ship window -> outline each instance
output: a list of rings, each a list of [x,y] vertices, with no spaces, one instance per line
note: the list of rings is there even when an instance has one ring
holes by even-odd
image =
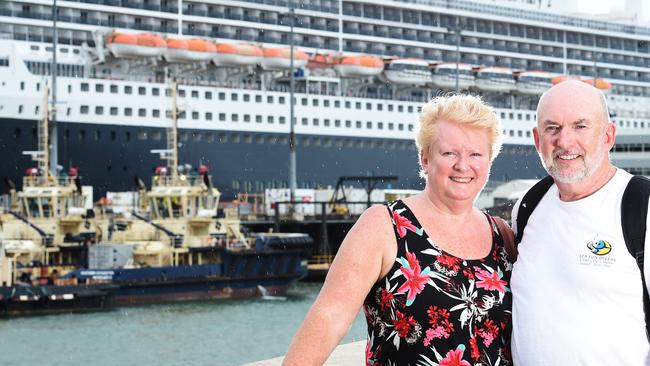
[[[199,112],[197,111],[193,111],[192,114],[192,119],[194,120],[198,120],[199,118]]]
[[[264,144],[264,136],[263,136],[260,135],[256,136],[255,140],[256,144]]]
[[[528,129],[528,131],[526,131],[526,137],[531,137],[531,133]]]
[[[312,102],[312,106],[316,106],[315,107],[319,106],[319,100],[317,99],[313,99]]]
[[[127,94],[132,94],[132,86],[127,86],[129,85],[125,86],[124,87],[124,93]]]
[[[349,101],[345,101],[345,107],[346,109],[350,109],[351,107],[351,102]]]
[[[178,92],[178,97],[183,98],[186,96],[186,92],[185,89],[179,89]]]
[[[243,101],[245,102],[249,102],[250,100],[250,95],[248,94],[243,94]]]
[[[388,123],[388,129],[390,130],[394,130],[394,123],[390,122],[392,123]]]
[[[68,93],[71,93],[72,91],[72,85],[70,84],[68,84],[67,89],[68,89]]]
[[[268,116],[267,117],[267,123],[272,124],[274,123],[274,117],[270,115]]]
[[[501,119],[505,119],[506,117],[506,113],[504,112],[502,112],[500,113]]]
[[[78,138],[81,142],[82,141],[85,139],[85,130],[80,130],[78,134]]]
[[[412,113],[413,111],[413,106],[408,106],[407,111],[409,112],[407,113]]]
[[[21,130],[20,128],[16,128],[14,132],[14,138],[16,139],[20,138],[21,134]]]
[[[199,98],[199,94],[197,90],[192,90],[191,93],[191,98]]]
[[[328,119],[324,119],[324,125],[325,127],[329,127],[330,125],[330,120]]]
[[[238,114],[234,113],[232,114],[231,115],[231,122],[238,122]]]
[[[319,126],[319,120],[318,118],[314,118],[312,122],[313,124],[313,126]]]
[[[285,98],[284,96],[280,96],[278,99],[279,104],[285,104]]]
[[[334,123],[335,125],[335,127],[340,127],[341,125],[341,120],[337,119],[336,119]]]
[[[102,107],[104,106],[96,106],[95,109],[95,114],[98,115],[103,115],[104,108]]]
[[[274,103],[273,96],[267,96],[267,103],[270,104]]]
[[[378,111],[382,111],[383,109],[383,105],[379,103],[377,103],[377,109]]]
[[[206,112],[205,115],[205,120],[211,121],[213,116],[211,112]]]
[[[509,113],[509,118],[510,120],[514,119],[514,113],[512,112]]]
[[[214,142],[215,138],[215,135],[212,133],[207,133],[206,136],[206,141],[210,143]]]
[[[83,92],[89,91],[89,84],[87,83],[81,83],[81,86],[80,87],[81,91],[85,91]],[[21,89],[23,89],[22,85],[24,84],[22,82],[21,84]]]
[[[160,89],[158,88],[152,88],[152,95],[155,96],[159,96],[160,94]]]
[[[514,137],[514,130],[509,130],[509,136]]]
[[[189,139],[189,134],[187,132],[183,132],[179,134],[179,139],[182,141],[188,141]]]
[[[261,103],[262,101],[262,96],[260,95],[255,95],[255,102],[257,103]]]
[[[224,97],[226,97],[224,92],[219,92],[218,94],[218,98],[219,100],[223,100],[227,99]]]
[[[40,91],[40,82],[38,83],[36,83],[36,90],[39,91]]]
[[[403,131],[404,129],[404,124],[400,123],[399,125],[398,123],[398,129],[399,131]]]
[[[373,127],[373,125],[371,121],[367,121],[366,124],[366,128],[368,129],[372,129]]]
[[[152,117],[157,118],[161,117],[160,116],[160,110],[158,109],[153,109],[152,112]]]
[[[147,138],[147,132],[143,130],[139,130],[137,134],[137,139],[140,140],[146,140]]]
[[[251,118],[249,114],[244,114],[243,119],[244,122],[250,122],[251,120]]]
[[[202,137],[203,136],[199,133],[192,133],[192,139],[194,142],[198,142],[201,141]]]
[[[186,117],[186,112],[184,111],[180,111],[178,114],[178,119],[185,119]]]
[[[99,130],[95,130],[94,136],[94,140],[97,141],[99,141],[101,138],[101,132]]]
[[[87,105],[84,105],[80,106],[80,113],[83,114],[88,114],[89,111],[89,107]]]
[[[262,123],[262,116],[260,115],[256,115],[255,118],[256,123]]]
[[[139,108],[138,111],[138,116],[141,117],[146,117],[146,109],[142,108]]]
[[[138,94],[141,95],[146,95],[146,88],[142,86],[140,87],[138,87]]]
[[[394,106],[392,104],[388,104],[388,111],[391,112],[393,111]]]
[[[357,109],[361,109],[361,102],[356,102],[355,104],[355,108]]]
[[[162,137],[162,135],[160,131],[154,131],[151,133],[151,137],[153,140],[160,141]]]
[[[362,128],[362,122],[360,121],[356,121],[356,128]]]
[[[301,98],[301,104],[304,106],[308,105],[308,101],[307,98]]]
[[[334,107],[336,108],[340,108],[340,102],[339,100],[335,100],[334,103]]]
[[[9,65],[9,59],[7,58],[0,58],[0,67],[8,67]]]
[[[226,114],[224,113],[219,113],[219,121],[225,121],[226,119]]]
[[[345,123],[345,127],[350,128],[351,128],[352,124],[350,120],[346,120]]]
[[[35,115],[38,115],[39,113],[39,106],[36,106],[35,109]]]
[[[249,144],[250,144],[254,141],[252,141],[252,136],[249,134],[245,134],[243,137],[243,142]]]
[[[104,85],[102,84],[96,84],[95,87],[95,91],[99,93],[103,93],[104,91]]]
[[[68,107],[66,110],[66,114],[68,117],[71,113],[71,107]]]
[[[523,118],[522,113],[518,113],[517,115],[517,119],[520,120],[524,119]]]
[[[526,114],[526,120],[529,121],[531,120],[531,115],[530,114]]]
[[[308,118],[302,118],[302,125],[306,126],[307,124],[308,126]]]
[[[398,112],[403,112],[403,110],[404,110],[402,105],[398,105]]]
[[[368,102],[367,104],[366,102],[366,109],[368,110],[372,110],[372,103]]]
[[[231,101],[238,101],[238,94],[234,93],[231,93]]]
[[[280,124],[284,124],[286,123],[286,119],[285,116],[280,116],[279,118],[279,122]]]
[[[110,133],[110,137],[111,141],[115,141],[116,139],[116,133],[115,131],[111,131]]]
[[[111,84],[110,87],[110,93],[118,93],[118,86],[116,85]]]
[[[330,101],[327,99],[326,98],[323,102],[324,107],[329,107],[330,105]]]
[[[408,126],[408,130],[411,131],[415,130],[414,129],[414,125],[413,124],[409,124]]]
[[[126,133],[125,131],[125,141],[130,142],[131,140],[131,133],[127,131]]]
[[[133,110],[132,112],[132,108],[128,107],[127,106],[124,110],[124,115],[127,116],[132,116]]]

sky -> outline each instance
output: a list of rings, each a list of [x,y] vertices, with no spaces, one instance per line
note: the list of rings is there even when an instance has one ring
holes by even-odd
[[[622,0],[576,0],[580,12],[583,12],[589,14],[602,14],[623,13],[626,1]],[[650,20],[650,4],[644,4],[644,7],[642,17],[646,19]],[[634,2],[643,3],[648,0],[637,0]],[[563,0],[554,0],[558,2]]]

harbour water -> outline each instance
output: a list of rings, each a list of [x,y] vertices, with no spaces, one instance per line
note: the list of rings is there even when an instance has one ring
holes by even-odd
[[[285,300],[267,300],[261,299],[119,308],[106,312],[17,318],[0,320],[0,365],[5,366],[37,364],[42,365],[60,365],[73,364],[82,366],[125,365],[207,365],[232,366],[279,356],[285,353],[293,335],[316,297],[322,284],[298,283],[289,292]],[[345,343],[365,339],[365,321],[360,313],[345,339]]]

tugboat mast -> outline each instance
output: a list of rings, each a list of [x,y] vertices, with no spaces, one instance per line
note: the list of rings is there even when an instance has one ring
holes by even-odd
[[[48,140],[47,127],[45,133],[45,148],[41,147],[39,139],[39,150],[46,152],[49,148],[51,160],[49,162],[49,171],[56,176],[58,171],[58,131],[56,119],[56,111],[57,100],[56,95],[57,89],[56,85],[57,71],[57,46],[58,42],[57,21],[57,1],[53,0],[52,16],[53,20],[53,31],[52,35],[53,39],[51,71],[52,83],[52,102],[51,123],[51,146],[47,145]],[[49,107],[46,103],[46,109]]]

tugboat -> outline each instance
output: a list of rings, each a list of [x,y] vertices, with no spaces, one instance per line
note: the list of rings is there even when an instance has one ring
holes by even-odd
[[[12,188],[3,198],[0,213],[0,315],[15,315],[65,312],[75,310],[93,310],[109,308],[112,303],[111,291],[116,287],[110,284],[88,282],[83,284],[75,279],[64,279],[60,277],[67,271],[85,266],[88,246],[101,238],[101,230],[92,209],[86,210],[83,205],[92,193],[83,190],[77,169],[71,169],[69,177],[56,177],[49,171],[48,136],[48,87],[44,88],[43,119],[38,126],[38,138],[39,150],[28,152],[38,163],[38,167],[27,169],[22,191],[18,192]]]
[[[235,213],[218,209],[220,193],[213,185],[207,167],[203,165],[194,173],[179,168],[177,145],[177,115],[176,98],[177,86],[174,82],[171,88],[172,102],[172,125],[167,132],[167,150],[152,150],[168,162],[168,166],[157,167],[149,192],[140,184],[135,206],[128,210],[119,210],[109,205],[102,208],[99,215],[107,218],[103,231],[107,233],[106,241],[89,248],[89,268],[67,272],[66,278],[117,285],[114,295],[115,303],[119,305],[283,295],[291,284],[307,274],[307,260],[313,240],[307,234],[249,233],[242,227]]]

